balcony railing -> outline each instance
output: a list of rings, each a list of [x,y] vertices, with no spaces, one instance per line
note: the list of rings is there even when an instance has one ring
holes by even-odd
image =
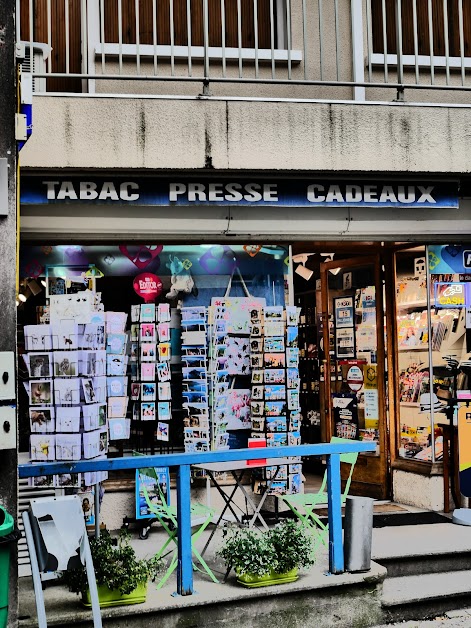
[[[35,91],[160,94],[193,93],[232,95],[368,100],[393,99],[433,100],[431,94],[448,93],[447,99],[457,100],[456,92],[461,92],[461,101],[466,103],[471,85],[467,73],[471,65],[471,3],[466,0],[17,0],[17,40],[23,44],[25,70],[33,70]]]
[[[35,476],[90,472],[102,470],[125,470],[148,467],[177,467],[178,548],[177,592],[181,595],[191,595],[193,591],[193,576],[191,550],[190,483],[190,465],[212,462],[224,462],[260,459],[260,449],[244,449],[240,450],[219,451],[200,453],[166,454],[98,460],[86,460],[70,463],[39,463],[19,465],[19,479]],[[270,458],[304,456],[326,456],[328,479],[327,483],[329,536],[329,569],[332,574],[344,573],[344,563],[341,516],[341,497],[340,454],[346,453],[375,451],[375,443],[354,441],[350,443],[289,446],[269,448]]]

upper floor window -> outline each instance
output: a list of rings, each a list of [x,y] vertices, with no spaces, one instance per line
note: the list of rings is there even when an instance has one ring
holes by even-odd
[[[383,0],[371,0],[373,53],[386,54],[384,31],[386,32],[387,54],[397,54],[397,34],[396,3],[400,2],[402,17],[401,21],[402,35],[402,54],[406,55],[439,56],[445,56],[447,52],[446,46],[448,41],[448,56],[453,57],[461,57],[461,41],[463,41],[465,57],[471,56],[471,2],[467,0],[413,0],[385,0],[385,16],[383,12]],[[462,20],[459,19],[462,6]],[[431,5],[431,16],[429,12],[429,5]],[[462,37],[460,33],[462,28]]]

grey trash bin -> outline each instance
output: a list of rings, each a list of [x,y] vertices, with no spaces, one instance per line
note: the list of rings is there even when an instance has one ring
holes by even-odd
[[[371,558],[373,515],[373,499],[366,497],[347,497],[345,511],[344,542],[344,549],[345,569],[349,572],[364,572],[370,570],[371,566]]]

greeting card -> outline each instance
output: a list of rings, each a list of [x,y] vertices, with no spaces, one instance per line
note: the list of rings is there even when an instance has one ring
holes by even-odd
[[[79,327],[77,323],[73,321],[65,321],[59,324],[51,324],[52,346],[54,350],[64,350],[79,349]]]
[[[170,402],[167,402],[163,401],[157,403],[158,419],[161,421],[171,420],[171,413]]]
[[[55,351],[53,355],[54,376],[59,377],[76,377],[79,373],[79,351]]]
[[[154,401],[156,398],[156,383],[154,382],[152,383],[142,383],[141,390],[141,397],[142,401]]]
[[[29,409],[30,427],[30,431],[33,433],[55,433],[55,414],[54,407],[36,407]]]
[[[160,303],[158,306],[157,319],[159,323],[165,322],[169,322],[171,320],[170,313],[170,305],[167,303]]]
[[[131,383],[131,399],[136,401],[140,399],[141,384],[139,383]]]
[[[30,434],[30,459],[33,461],[38,461],[49,462],[55,460],[55,436],[47,434]]]
[[[47,405],[51,405],[53,402],[52,391],[53,393],[53,387],[52,380],[38,380],[29,382],[30,404],[36,406]]]
[[[156,343],[143,342],[140,346],[141,352],[141,361],[146,362],[156,362]]]
[[[157,431],[157,440],[168,441],[169,441],[169,427],[168,423],[158,422]]]
[[[107,335],[106,346],[106,352],[109,354],[126,354],[127,337],[127,333],[110,333]]]
[[[107,375],[112,376],[123,376],[126,374],[127,360],[128,360],[127,356],[123,355],[107,354]]]
[[[81,459],[82,449],[82,434],[56,434],[56,441],[55,454],[58,461],[64,460],[77,461]]]
[[[159,323],[157,327],[158,334],[158,338],[160,342],[165,342],[170,340],[170,324],[168,323]]]
[[[47,378],[52,376],[52,353],[34,353],[24,354],[23,356],[30,378]]]
[[[143,382],[150,381],[155,381],[155,370],[156,364],[153,362],[145,362],[141,364],[141,379]],[[157,366],[158,370],[160,362]],[[169,376],[168,378],[170,378],[170,374]]]
[[[110,419],[108,423],[109,431],[109,440],[122,440],[129,439],[130,435],[130,430],[131,420],[124,418],[117,418],[113,419]]]
[[[128,383],[128,377],[107,377],[107,394],[109,397],[118,396],[125,396],[127,391]]]
[[[128,401],[128,397],[112,397],[108,398],[107,407],[107,412],[108,418],[121,418],[126,417]]]
[[[101,376],[106,375],[106,352],[102,350],[92,351],[85,350],[80,352],[79,357],[79,374],[87,376]]]
[[[50,325],[27,325],[24,327],[25,343],[25,347],[27,351],[50,351],[52,348],[51,329]]]
[[[68,407],[64,407],[58,406],[56,409],[56,432],[73,433],[80,431],[80,422],[81,410],[80,406]]]
[[[142,323],[140,326],[140,340],[147,342],[155,342],[156,337],[155,328],[155,323]]]
[[[140,309],[140,322],[155,322],[156,311],[155,304],[141,304]]]
[[[100,323],[89,323],[85,325],[83,336],[79,336],[79,345],[81,349],[96,350],[100,351],[105,350],[105,325]]]
[[[156,416],[156,406],[155,402],[141,402],[141,421],[150,421],[155,420]]]

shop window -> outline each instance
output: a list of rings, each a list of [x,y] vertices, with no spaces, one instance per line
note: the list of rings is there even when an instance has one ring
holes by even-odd
[[[465,246],[439,246],[398,253],[396,258],[397,280],[396,288],[398,361],[398,379],[400,426],[399,457],[418,461],[435,462],[443,459],[443,425],[447,425],[457,406],[453,400],[467,397],[466,391],[470,389],[466,365],[468,352],[471,348],[469,334],[466,328],[466,309],[469,305],[469,281],[471,275],[467,274],[464,259]],[[457,367],[456,378],[450,367],[450,359],[455,360]],[[428,273],[423,263],[427,259]]]
[[[402,54],[407,55],[415,55],[414,37],[414,6],[416,6],[417,40],[417,51],[419,55],[430,56],[431,53],[442,56],[446,54],[446,38],[448,41],[449,56],[461,57],[459,4],[462,0],[446,0],[445,9],[443,0],[432,0],[431,4],[432,10],[431,17],[429,13],[429,3],[424,0],[402,0],[401,6],[402,14]],[[372,0],[372,24],[373,52],[384,54],[383,21],[383,0]],[[387,54],[397,54],[397,35],[396,2],[386,2],[386,26]],[[463,23],[464,57],[470,56],[471,36],[471,4],[462,1],[463,13]],[[433,51],[429,50],[431,38],[433,42]],[[432,38],[429,30],[430,18],[432,29]],[[447,33],[444,26],[447,21],[448,27]]]

